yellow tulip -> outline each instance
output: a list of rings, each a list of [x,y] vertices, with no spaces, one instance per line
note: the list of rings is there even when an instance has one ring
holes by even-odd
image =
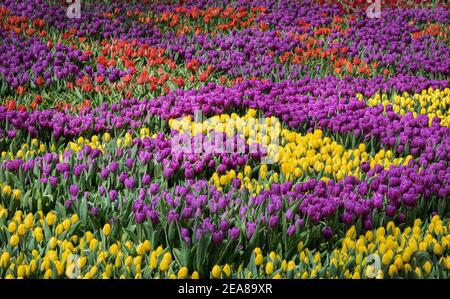
[[[4,251],[6,252],[3,252],[0,258],[0,267],[5,268],[6,268],[8,264],[11,257],[9,253],[9,252]]]
[[[11,187],[12,186],[6,185],[3,187],[3,191],[4,195],[9,196],[11,193],[12,190]]]
[[[103,228],[102,230],[104,235],[106,236],[110,236],[109,235],[111,232],[111,227],[109,223],[106,223]]]
[[[13,221],[9,223],[8,228],[9,233],[11,233],[11,234],[15,232],[17,228],[17,224]]]
[[[272,262],[270,261],[266,264],[265,269],[265,271],[267,275],[272,275],[272,274],[274,271],[274,266]]]
[[[428,275],[430,273],[432,269],[432,265],[431,263],[427,261],[427,262],[424,263],[423,268]]]
[[[159,270],[163,272],[167,271],[170,265],[170,263],[171,261],[167,259],[163,259],[160,264]]]
[[[213,278],[217,279],[220,278],[221,270],[220,266],[216,265],[215,265],[212,270],[211,273]]]
[[[49,212],[46,216],[46,223],[50,226],[51,226],[55,223],[57,218],[55,214],[51,212]]]
[[[44,279],[48,279],[52,277],[53,273],[51,269],[47,269],[45,273],[44,274]]]
[[[71,221],[69,219],[65,219],[62,224],[65,231],[66,231],[70,228],[71,224]]]
[[[10,238],[9,243],[12,247],[16,247],[19,243],[20,240],[18,235],[17,234],[13,234]]]
[[[188,268],[186,267],[182,267],[178,272],[178,277],[179,279],[183,279],[187,278],[188,274]]]
[[[55,237],[51,237],[50,242],[49,240],[49,245],[50,249],[54,249],[56,247],[57,243],[57,239]]]
[[[12,195],[13,193],[13,198],[16,200],[20,200],[21,194],[21,190],[18,189],[14,189]]]
[[[258,266],[262,265],[264,260],[263,256],[261,255],[263,254],[257,254],[255,258],[255,265]]]

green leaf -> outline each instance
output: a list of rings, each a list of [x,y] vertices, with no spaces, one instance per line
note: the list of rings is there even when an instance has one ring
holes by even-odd
[[[125,227],[122,228],[125,233],[131,238],[134,243],[138,244],[140,240],[139,239],[135,232],[134,231],[135,227],[134,225],[129,228],[125,228]]]
[[[175,248],[173,250],[173,254],[175,259],[180,266],[186,266],[187,264],[187,263],[184,258],[183,251],[181,249]]]
[[[66,210],[64,206],[58,201],[55,204],[55,209],[59,217],[62,219],[66,218]]]
[[[199,240],[196,255],[196,261],[195,265],[198,270],[205,268],[203,267],[205,262],[209,262],[207,254],[207,250],[211,241],[212,235],[211,233],[204,233]]]
[[[50,240],[51,236],[52,238],[52,233],[47,223],[46,222],[45,220],[44,223],[44,232],[45,238],[47,241]]]
[[[84,223],[87,223],[88,211],[86,198],[85,200],[84,196],[81,200],[80,206],[79,210],[80,218]]]
[[[32,189],[29,189],[22,197],[20,201],[21,201],[21,207],[24,208],[28,207],[28,208],[32,209],[31,205],[30,207],[29,205],[29,201],[30,195],[32,191]]]

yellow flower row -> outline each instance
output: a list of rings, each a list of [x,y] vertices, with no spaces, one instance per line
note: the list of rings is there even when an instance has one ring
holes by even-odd
[[[18,150],[14,153],[10,151],[2,151],[1,156],[2,160],[24,159],[25,160],[31,159],[34,157],[47,151],[47,146],[39,141],[39,140],[35,138],[33,139],[32,139],[30,143],[23,143]],[[54,146],[52,148],[56,149]]]
[[[342,242],[341,248],[333,251],[330,263],[343,271],[345,277],[349,278],[370,277],[376,269],[376,276],[381,277],[388,276],[393,277],[398,275],[402,276],[413,270],[417,276],[426,276],[441,263],[445,266],[447,270],[450,270],[450,256],[448,256],[450,240],[450,223],[445,224],[438,216],[434,216],[428,226],[424,225],[420,219],[417,219],[412,227],[408,226],[402,230],[391,221],[385,227],[381,227],[373,231],[368,231],[363,235],[356,237],[355,228],[353,227],[348,230],[346,236]],[[356,261],[356,267],[352,270],[345,268],[345,265],[353,259]],[[421,263],[417,253],[426,253],[428,258]],[[368,259],[375,260],[375,265],[368,266],[367,265]],[[379,269],[376,264],[379,261]]]
[[[252,261],[257,268],[256,275],[251,266],[245,267],[240,265],[235,273],[235,277],[244,278],[348,278],[356,279],[363,278],[383,278],[404,277],[409,274],[415,277],[427,277],[439,271],[450,271],[450,223],[444,223],[439,216],[434,216],[429,225],[424,225],[420,219],[416,219],[414,226],[401,229],[391,222],[386,225],[357,236],[355,226],[350,227],[340,246],[331,251],[319,252],[305,248],[302,241],[298,245],[298,254],[288,260],[273,251],[265,256],[260,248],[254,248]],[[226,278],[230,275],[223,275],[226,265],[221,267],[216,264],[211,271],[212,278]]]
[[[241,117],[237,113],[216,115],[200,122],[190,116],[186,116],[180,119],[169,119],[169,127],[173,130],[178,130],[181,134],[188,133],[192,136],[203,133],[203,134],[207,134],[212,130],[219,132],[225,132],[229,136],[238,135],[242,137],[248,137],[257,142],[269,144],[271,136],[278,137],[281,131],[281,124],[275,116],[265,118],[267,117],[256,118],[258,112],[254,109],[249,109],[245,115]]]
[[[252,177],[253,170],[248,166],[245,167],[244,171],[238,172],[231,170],[222,175],[214,172],[210,179],[210,183],[220,188],[230,183],[235,177],[240,178],[243,182],[243,187],[247,187],[250,191],[254,190],[257,194],[262,189],[267,189],[271,182],[288,181],[293,181],[308,176],[318,177],[326,181],[331,178],[335,180],[340,180],[347,176],[361,177],[361,173],[360,164],[367,161],[373,169],[377,163],[387,169],[392,165],[407,165],[412,158],[411,154],[409,156],[396,158],[391,150],[382,149],[372,157],[366,150],[366,146],[363,142],[355,149],[346,149],[340,144],[328,137],[323,137],[323,132],[319,129],[305,135],[285,129],[282,129],[280,139],[280,146],[277,146],[277,153],[273,156],[275,161],[279,167],[279,172],[273,170],[269,177],[269,171],[266,164],[261,164],[258,179]]]
[[[54,212],[50,212],[45,215],[40,211],[35,214],[30,213],[26,214],[19,210],[8,220],[8,210],[0,205],[0,231],[5,231],[9,240],[1,240],[0,253],[0,278],[2,273],[5,278],[27,278],[32,277],[55,278],[110,278],[114,277],[125,278],[159,277],[164,278],[199,278],[198,272],[192,270],[191,275],[186,267],[180,267],[174,262],[171,252],[161,246],[153,249],[149,240],[144,240],[138,244],[133,244],[130,240],[110,242],[107,239],[111,232],[111,226],[107,223],[97,232],[86,231],[80,236],[70,229],[80,222],[77,214],[60,220]],[[46,232],[49,228],[51,235]],[[29,247],[31,241],[33,245]]]
[[[207,134],[212,130],[219,132],[224,132],[229,136],[237,135],[245,139],[248,144],[256,142],[266,146],[268,150],[268,158],[279,165],[280,171],[275,171],[268,177],[267,165],[262,164],[259,171],[259,180],[252,178],[252,170],[246,168],[243,173],[232,170],[222,175],[214,173],[210,179],[210,183],[220,189],[230,183],[233,178],[239,178],[244,182],[243,186],[258,193],[263,189],[269,188],[269,183],[281,181],[293,181],[306,176],[317,176],[326,181],[330,178],[340,180],[347,176],[361,177],[360,164],[368,161],[372,170],[377,163],[388,169],[391,165],[407,165],[413,156],[395,158],[392,150],[381,150],[372,156],[366,150],[366,146],[363,142],[355,149],[346,150],[343,145],[339,144],[328,137],[322,137],[323,133],[320,129],[305,135],[282,128],[280,124],[274,116],[266,119],[255,118],[257,111],[251,108],[242,118],[235,113],[215,116],[201,122],[193,122],[191,117],[187,116],[181,119],[172,119],[168,122],[171,129],[179,131],[181,134],[188,133],[192,136],[200,133]],[[266,179],[270,181],[259,182]]]
[[[114,278],[199,278],[199,273],[174,260],[171,251],[160,246],[153,248],[149,240],[143,240],[137,244],[123,237],[118,240],[110,240],[111,225],[107,223],[96,232],[77,230],[80,221],[77,214],[65,217],[59,217],[53,211],[45,214],[41,211],[26,214],[19,210],[10,216],[8,210],[0,205],[0,277],[9,278],[30,278],[34,277],[55,278]],[[236,264],[213,265],[210,274],[210,278],[228,278],[232,277],[245,278],[316,278],[320,277],[339,278],[371,278],[404,277],[412,274],[416,277],[436,277],[437,273],[450,270],[450,223],[435,215],[428,224],[417,219],[412,226],[401,228],[390,222],[384,226],[364,233],[358,236],[354,225],[348,229],[344,238],[328,251],[320,252],[314,249],[310,250],[301,241],[298,245],[297,252],[289,259],[273,251],[264,256],[261,248],[254,248],[249,265]]]
[[[60,160],[63,161],[63,152],[58,151],[55,144],[48,146],[38,140],[35,138],[28,143],[21,144],[19,149],[15,152],[9,151],[3,151],[1,154],[1,160],[8,160],[19,159],[28,160],[48,152],[57,152],[60,156]],[[63,150],[64,151],[70,150],[75,153],[77,153],[82,150],[85,145],[87,145],[94,149],[99,149],[103,154],[106,145],[111,141],[111,135],[107,132],[99,136],[94,135],[90,138],[86,138],[80,137],[74,141],[69,141]],[[118,147],[123,146],[130,146],[132,143],[132,134],[126,133],[124,137],[115,139]]]
[[[0,183],[0,199],[2,196],[6,198],[11,198],[16,200],[20,200],[22,193],[23,192],[19,189],[14,189],[9,185]]]
[[[407,112],[412,112],[414,117],[416,117],[420,114],[428,116],[430,124],[434,117],[441,119],[441,125],[450,127],[450,88],[445,88],[444,90],[434,89],[430,87],[429,89],[412,95],[406,92],[400,95],[394,95],[390,97],[386,94],[376,94],[371,98],[367,100],[368,105],[373,107],[381,104],[385,107],[392,104],[394,112],[404,116]],[[358,99],[363,100],[363,95],[358,94]]]
[[[281,174],[288,179],[293,176],[297,178],[304,173],[321,173],[326,176],[339,180],[348,175],[360,176],[360,165],[364,162],[369,162],[372,169],[377,164],[383,165],[386,169],[393,165],[407,165],[412,158],[411,156],[396,158],[391,150],[387,150],[382,149],[372,157],[367,151],[364,143],[358,144],[358,148],[346,150],[343,145],[339,144],[328,137],[322,137],[323,133],[320,129],[305,135],[287,130],[282,130],[282,145],[279,150]]]

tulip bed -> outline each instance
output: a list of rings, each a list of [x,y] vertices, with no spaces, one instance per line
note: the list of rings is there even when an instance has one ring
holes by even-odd
[[[381,18],[367,18],[365,1],[250,1],[82,1],[81,18],[68,18],[66,1],[0,1],[0,278],[450,278],[450,11],[446,1],[429,1],[422,5],[396,1],[381,1]],[[186,147],[175,147],[181,139]]]

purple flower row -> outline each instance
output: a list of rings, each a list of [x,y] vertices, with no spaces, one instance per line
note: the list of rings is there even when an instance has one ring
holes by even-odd
[[[86,54],[84,56],[82,52],[63,45],[56,45],[54,51],[50,48],[37,37],[26,38],[13,32],[10,32],[0,29],[0,38],[2,42],[0,46],[0,73],[13,88],[26,84],[30,81],[34,81],[34,83],[38,84],[38,77],[42,77],[43,83],[50,84],[55,76],[57,80],[68,78],[76,79],[81,78],[83,74],[80,66],[90,58]]]
[[[450,75],[450,49],[446,46],[444,42],[426,35],[413,40],[412,34],[420,30],[417,24],[410,24],[411,20],[421,24],[427,21],[432,21],[446,24],[450,24],[450,12],[442,8],[430,10],[395,10],[389,9],[383,10],[382,18],[376,19],[363,18],[354,22],[350,23],[350,30],[343,40],[340,46],[349,46],[349,56],[360,57],[362,51],[364,54],[364,59],[368,62],[378,61],[384,66],[389,66],[394,65],[396,73],[410,73],[414,74],[421,70],[427,73],[438,73],[444,75]]]
[[[368,91],[375,92],[394,88],[400,91],[418,91],[427,87],[442,88],[448,86],[448,81],[430,81],[423,78],[401,76],[384,80],[379,78],[367,80],[352,78],[342,80],[332,77],[321,79],[304,79],[293,82],[287,81],[277,83],[250,81],[228,88],[210,83],[198,90],[183,91],[179,90],[152,100],[124,100],[119,104],[104,105],[91,110],[86,110],[77,116],[66,113],[47,110],[30,112],[6,111],[6,107],[0,107],[0,123],[9,124],[11,130],[23,129],[34,137],[47,130],[57,139],[61,137],[74,138],[87,133],[97,134],[106,131],[138,128],[149,125],[155,115],[166,120],[187,115],[193,115],[195,110],[200,110],[206,115],[217,115],[230,110],[252,108],[257,109],[269,116],[276,116],[285,124],[295,129],[304,124],[310,129],[315,127],[325,129],[335,133],[345,133],[363,137],[367,141],[374,137],[384,147],[395,149],[399,153],[406,151],[417,157],[424,153],[421,157],[429,162],[434,159],[449,160],[450,146],[449,137],[450,129],[439,125],[439,119],[435,119],[429,128],[427,116],[413,118],[411,113],[404,116],[396,115],[388,105],[385,113],[382,106],[368,107],[365,102],[356,99],[355,94],[362,91],[369,96]]]

